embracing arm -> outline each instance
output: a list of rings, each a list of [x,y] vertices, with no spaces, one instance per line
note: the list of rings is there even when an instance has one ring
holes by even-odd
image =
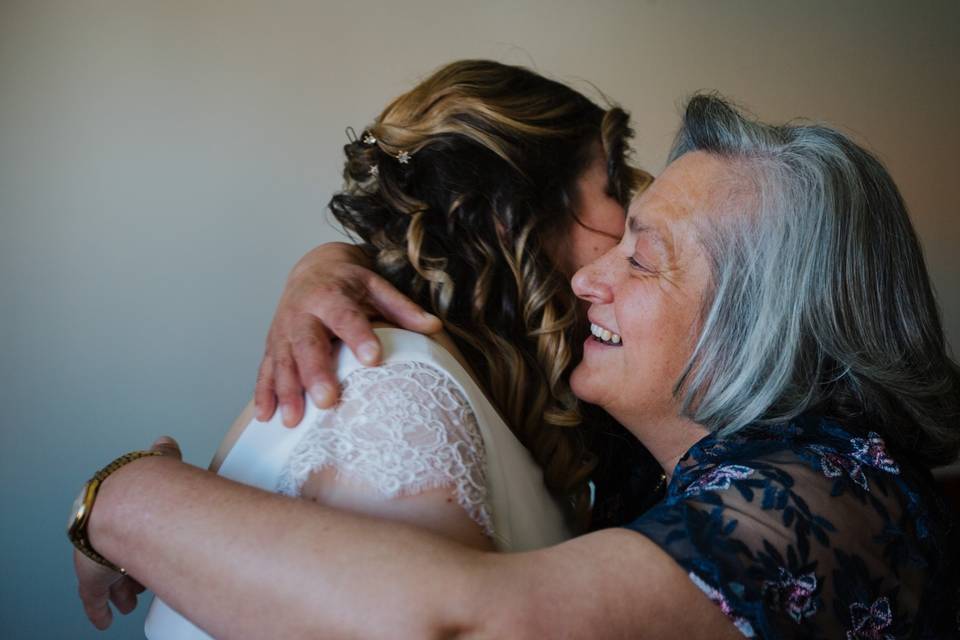
[[[506,554],[476,551],[414,527],[346,513],[238,484],[169,457],[150,457],[131,463],[110,476],[102,487],[91,518],[90,539],[97,551],[121,565],[176,609],[219,638],[366,637],[432,638],[437,637],[711,637],[738,637],[733,626],[668,556],[641,535],[625,530],[604,530],[537,552]]]
[[[304,389],[319,407],[328,408],[336,402],[339,383],[335,375],[332,354],[332,339],[340,338],[366,365],[376,364],[381,357],[380,346],[368,318],[379,316],[404,329],[429,334],[443,328],[438,318],[425,312],[372,270],[370,260],[359,246],[335,242],[318,246],[302,257],[290,272],[269,330],[255,388],[255,400],[258,418],[263,421],[270,419],[279,404],[285,426],[295,426],[304,414]]]

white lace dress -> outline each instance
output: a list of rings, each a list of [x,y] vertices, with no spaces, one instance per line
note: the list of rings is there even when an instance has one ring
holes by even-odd
[[[571,537],[560,508],[544,487],[540,469],[461,365],[442,347],[425,336],[397,329],[376,329],[384,348],[384,364],[375,368],[363,368],[346,347],[339,350],[337,374],[344,386],[341,401],[335,409],[321,410],[308,400],[304,420],[294,430],[283,427],[279,413],[268,423],[251,422],[233,446],[218,471],[219,475],[267,490],[297,496],[311,473],[328,467],[347,480],[362,482],[387,498],[414,494],[433,488],[451,486],[461,507],[483,529],[499,551],[521,551],[553,545]],[[210,637],[156,597],[146,617],[145,630],[148,640],[202,640]]]

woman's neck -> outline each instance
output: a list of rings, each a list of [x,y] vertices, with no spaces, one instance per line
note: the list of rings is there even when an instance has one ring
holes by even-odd
[[[658,462],[669,480],[671,479],[676,466],[690,448],[710,433],[706,428],[690,419],[678,415],[671,418],[653,421],[632,421],[628,418],[619,420],[648,450]]]

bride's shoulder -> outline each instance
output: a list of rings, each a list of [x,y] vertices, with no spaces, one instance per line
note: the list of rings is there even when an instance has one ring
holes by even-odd
[[[364,367],[344,344],[340,344],[337,359],[337,372],[346,392],[335,409],[327,414],[354,415],[362,413],[361,407],[368,407],[372,398],[379,398],[380,403],[388,402],[394,405],[418,405],[431,396],[440,393],[455,398],[458,409],[472,411],[474,402],[481,402],[482,388],[465,360],[448,334],[442,332],[427,336],[382,323],[375,323],[374,330],[383,347],[382,364],[377,367]],[[251,401],[232,424],[209,465],[210,471],[217,472],[225,459],[246,429],[255,422],[255,407]],[[307,396],[304,417],[299,426],[313,421],[318,410]],[[282,424],[279,408],[268,422]]]
[[[483,387],[476,375],[450,335],[444,331],[426,335],[398,328],[386,323],[379,322],[374,324],[374,330],[383,347],[383,364],[414,360],[428,365],[443,372],[459,382],[471,381],[481,390]]]

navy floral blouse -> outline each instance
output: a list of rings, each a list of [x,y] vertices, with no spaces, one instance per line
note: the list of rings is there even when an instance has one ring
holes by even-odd
[[[677,465],[663,501],[626,526],[649,537],[680,564],[694,583],[729,617],[744,636],[752,638],[836,638],[841,639],[960,638],[957,529],[939,497],[929,473],[892,456],[876,432],[857,433],[825,418],[805,416],[783,425],[721,438],[711,435],[697,443]]]

